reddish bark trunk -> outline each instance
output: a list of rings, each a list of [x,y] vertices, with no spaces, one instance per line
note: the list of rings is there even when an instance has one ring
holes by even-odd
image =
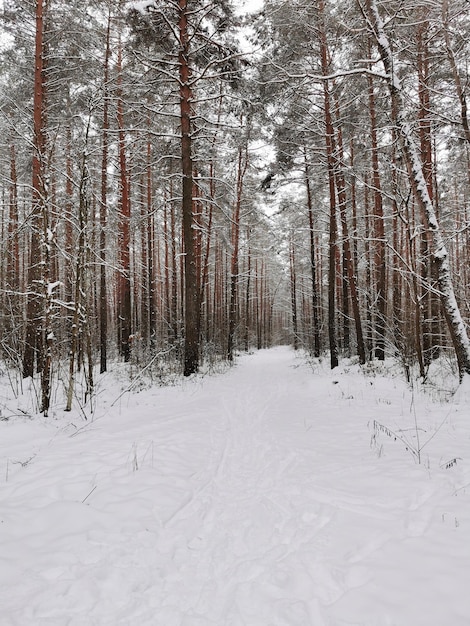
[[[131,298],[130,261],[130,206],[129,179],[127,165],[126,146],[124,124],[122,93],[122,46],[120,41],[118,47],[117,72],[117,116],[118,134],[119,180],[119,221],[118,244],[120,266],[117,281],[118,329],[118,341],[119,351],[125,362],[130,361],[131,351],[131,323],[132,317]]]
[[[108,178],[107,174],[108,162],[108,143],[109,121],[109,100],[108,85],[109,77],[110,43],[111,13],[109,11],[106,35],[106,47],[104,63],[104,73],[103,77],[104,87],[102,137],[101,183],[101,188],[99,218],[99,250],[100,272],[99,307],[100,361],[100,373],[104,373],[107,369],[107,344],[108,322],[107,288],[106,271],[106,243],[107,207],[107,194]]]
[[[45,119],[46,78],[44,60],[45,53],[44,36],[44,24],[46,5],[46,0],[37,0],[36,9],[35,57],[33,115],[33,149],[32,172],[32,190],[31,233],[27,277],[28,295],[26,309],[26,325],[25,346],[23,356],[23,378],[33,377],[35,362],[38,369],[42,369],[43,364],[42,317],[41,294],[37,292],[42,276],[41,268],[42,252],[41,240],[43,229],[43,208],[46,201],[45,176],[45,150],[46,146]]]
[[[378,154],[377,121],[374,87],[372,76],[368,75],[368,88],[371,142],[372,187],[373,185],[374,211],[374,266],[376,293],[375,342],[375,356],[380,360],[384,360],[385,356],[386,310],[386,249],[383,206]]]

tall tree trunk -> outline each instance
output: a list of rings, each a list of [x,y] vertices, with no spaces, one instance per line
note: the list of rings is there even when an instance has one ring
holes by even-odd
[[[209,312],[207,304],[210,285],[209,264],[211,248],[213,215],[213,205],[211,201],[208,209],[209,213],[206,230],[206,242],[204,256],[202,264],[202,269],[200,285],[198,309],[201,317],[203,312],[203,304],[206,303],[205,308],[205,325],[207,328]],[[202,323],[200,319],[199,326],[200,330],[202,327]]]
[[[10,146],[10,174],[9,197],[8,241],[6,283],[10,301],[13,303],[12,310],[13,314],[17,313],[17,305],[19,286],[20,267],[19,246],[19,234],[18,230],[19,226],[18,211],[18,184],[16,162],[16,153],[15,146],[12,139]]]
[[[307,208],[309,224],[309,233],[310,253],[309,258],[310,262],[311,280],[312,304],[313,334],[313,355],[319,358],[321,349],[319,312],[318,311],[319,300],[317,287],[316,266],[315,234],[314,223],[314,216],[309,167],[306,144],[304,144],[303,149],[304,163],[305,181],[307,200]]]
[[[130,361],[131,351],[131,327],[132,319],[131,296],[130,251],[130,201],[129,178],[127,164],[122,95],[122,45],[120,40],[118,46],[117,71],[117,114],[118,136],[118,148],[120,181],[119,190],[119,227],[118,242],[120,266],[117,279],[118,307],[118,341],[119,351],[125,362]]]
[[[352,255],[354,267],[357,273],[358,259],[358,237],[357,214],[357,200],[356,179],[354,172],[355,156],[354,141],[352,137],[350,140],[350,171],[353,172],[350,182],[351,194],[352,231]]]
[[[149,345],[149,318],[148,277],[148,258],[147,235],[146,223],[147,221],[147,209],[145,183],[146,176],[143,171],[140,176],[139,186],[140,206],[140,263],[136,254],[135,261],[138,265],[139,283],[139,297],[140,339],[143,347],[147,349]]]
[[[259,351],[262,347],[262,325],[261,321],[262,311],[262,300],[261,289],[262,279],[261,272],[259,268],[259,262],[257,258],[255,261],[255,301],[254,308],[256,328],[257,348]]]
[[[372,310],[372,297],[373,293],[372,278],[372,268],[373,264],[371,256],[371,249],[370,242],[372,237],[371,235],[370,218],[371,214],[370,205],[370,190],[369,179],[366,173],[364,181],[364,238],[365,274],[365,285],[366,283],[365,295],[367,328],[368,330],[365,342],[367,354],[369,358],[373,358],[373,350],[372,331],[373,327]]]
[[[42,294],[38,293],[40,284],[43,278],[43,269],[42,260],[44,249],[42,244],[44,208],[47,201],[45,180],[46,168],[46,107],[45,103],[46,93],[46,74],[44,60],[45,55],[44,34],[44,22],[47,5],[46,0],[37,0],[36,9],[35,56],[33,112],[33,146],[31,231],[27,277],[26,331],[23,358],[23,378],[33,377],[36,362],[39,371],[43,366],[43,352],[42,327],[44,304],[42,300]]]
[[[109,111],[109,88],[108,83],[109,79],[110,45],[111,13],[111,9],[108,14],[108,18],[106,36],[106,44],[104,64],[103,91],[102,151],[101,170],[101,189],[99,219],[99,250],[100,272],[99,307],[99,333],[100,355],[100,373],[106,372],[107,368],[107,349],[108,315],[106,268],[106,231],[107,219],[108,153]]]
[[[147,277],[148,309],[148,329],[151,349],[155,349],[157,337],[157,314],[156,305],[155,282],[155,246],[154,217],[152,211],[148,209],[146,220],[147,248]]]
[[[427,39],[428,35],[429,24],[424,15],[419,12],[420,21],[417,32],[417,68],[418,72],[419,126],[420,149],[423,172],[430,200],[434,202],[434,186],[431,133],[431,122],[429,114],[430,107],[429,68],[429,52]],[[422,317],[423,342],[423,357],[425,365],[429,367],[430,361],[439,354],[433,335],[433,295],[429,284],[433,282],[433,265],[429,250],[431,245],[429,233],[426,229],[421,235],[421,269],[422,285],[419,306]],[[425,216],[422,216],[422,222],[425,223]]]
[[[426,369],[423,354],[423,318],[420,304],[421,298],[420,279],[419,281],[420,273],[418,265],[419,261],[419,255],[417,250],[420,246],[421,242],[416,238],[414,224],[416,224],[415,211],[414,205],[411,212],[408,202],[407,211],[408,239],[408,250],[409,266],[411,269],[411,277],[410,281],[412,289],[412,294],[415,307],[414,312],[409,306],[410,312],[410,316],[414,325],[414,333],[411,333],[419,366],[420,376],[424,379],[426,375]]]
[[[336,263],[337,241],[336,193],[334,175],[334,129],[332,121],[330,87],[328,80],[324,80],[323,85],[325,130],[325,137],[329,185],[330,208],[329,219],[328,294],[328,329],[330,353],[330,365],[332,369],[338,366],[338,347],[336,333]],[[327,42],[324,18],[324,0],[318,0],[320,53],[322,73],[326,77],[329,72],[329,63]]]
[[[295,251],[294,244],[291,240],[290,245],[289,263],[290,269],[290,281],[291,303],[293,338],[293,344],[294,350],[298,350],[298,327],[297,304],[297,281],[295,257]]]
[[[403,224],[402,226],[403,217],[401,213],[402,210],[398,203],[399,193],[398,160],[397,147],[398,139],[395,125],[392,129],[391,179],[393,226],[393,253],[391,262],[392,264],[392,307],[393,323],[395,347],[401,356],[405,365],[407,376],[409,375],[407,355],[409,351],[405,336],[405,322],[403,313],[402,304],[405,300],[405,295],[403,291],[405,284],[401,277],[400,269],[403,265],[404,245]],[[396,114],[392,110],[392,120],[395,120]]]
[[[164,301],[163,308],[165,321],[168,331],[168,337],[171,343],[174,339],[171,332],[172,324],[172,315],[171,298],[170,285],[171,281],[170,270],[170,234],[168,210],[168,203],[165,201],[163,213],[163,236],[164,274],[163,278],[164,286]]]
[[[54,290],[58,283],[51,284],[51,278],[50,274],[51,266],[51,251],[53,244],[53,236],[49,221],[49,208],[46,200],[42,206],[43,214],[42,219],[43,231],[42,235],[44,251],[43,256],[43,265],[41,279],[43,290],[42,297],[43,301],[42,312],[42,338],[41,336],[43,355],[42,353],[41,374],[41,411],[47,417],[50,406],[51,390],[52,364],[52,349],[55,337],[53,332],[52,325],[54,302]]]
[[[246,285],[245,290],[245,319],[244,342],[244,347],[246,353],[249,349],[250,327],[251,320],[250,311],[250,299],[251,277],[251,254],[250,233],[250,229],[248,226],[247,231],[247,243],[248,247],[247,254]]]
[[[192,105],[193,95],[190,82],[191,72],[189,62],[191,37],[188,28],[188,15],[189,9],[187,0],[178,0],[178,8],[179,18],[178,22],[179,42],[179,59],[181,144],[182,203],[182,216],[184,251],[184,291],[185,295],[184,302],[185,327],[184,348],[184,376],[189,376],[199,370],[199,341],[198,280],[196,264],[194,232],[193,187],[192,127]]]
[[[20,251],[18,203],[18,182],[16,162],[16,152],[13,135],[10,140],[9,152],[10,164],[10,178],[8,188],[8,203],[6,267],[2,264],[0,271],[0,285],[5,287],[1,313],[4,326],[6,333],[0,343],[1,347],[8,345],[9,355],[18,358],[19,354],[18,345],[20,334],[19,330],[22,326],[22,311],[20,305]],[[4,225],[6,220],[2,219],[2,239],[5,240]],[[2,204],[6,208],[6,201]]]
[[[376,338],[375,345],[375,356],[380,360],[384,360],[385,354],[386,310],[386,249],[383,206],[378,154],[377,121],[374,87],[372,76],[368,75],[368,89],[371,141],[372,182],[374,203],[374,268],[376,291],[376,299],[375,334]]]
[[[174,203],[171,203],[170,213],[171,253],[171,274],[172,278],[171,285],[171,314],[172,326],[171,341],[176,344],[179,338],[179,326],[178,303],[178,268],[176,242],[176,219]]]
[[[238,148],[237,180],[236,189],[235,205],[232,218],[232,231],[231,242],[232,252],[231,257],[230,290],[229,319],[228,327],[227,359],[233,362],[233,354],[236,324],[238,309],[238,290],[239,256],[240,224],[240,217],[244,178],[248,163],[247,147],[246,146]]]
[[[74,213],[73,173],[72,150],[72,114],[70,110],[70,99],[68,96],[67,109],[67,118],[65,156],[65,170],[66,174],[65,189],[65,223],[64,227],[65,233],[65,239],[64,244],[65,252],[64,275],[64,287],[65,301],[71,305],[73,301],[73,262],[74,254],[73,235]],[[70,315],[67,316],[68,323],[70,323]]]

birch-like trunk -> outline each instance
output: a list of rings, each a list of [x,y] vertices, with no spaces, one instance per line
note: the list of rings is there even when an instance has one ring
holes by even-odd
[[[455,296],[450,270],[449,257],[426,182],[423,166],[419,156],[419,149],[406,116],[402,83],[396,71],[391,45],[378,9],[376,0],[368,0],[365,6],[358,0],[362,12],[367,22],[368,28],[375,38],[384,68],[393,106],[396,112],[396,124],[401,142],[403,155],[406,162],[411,186],[417,203],[420,208],[425,220],[425,225],[430,234],[431,244],[431,253],[437,272],[439,293],[447,323],[456,353],[461,379],[464,373],[470,374],[470,343],[465,326]]]

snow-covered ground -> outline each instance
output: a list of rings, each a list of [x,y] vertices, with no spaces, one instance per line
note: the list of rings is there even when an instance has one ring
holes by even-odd
[[[94,417],[86,423],[79,413],[64,413],[57,408],[51,418],[10,416],[25,399],[11,400],[4,386],[0,430],[0,625],[5,626],[464,626],[470,625],[470,398],[465,389],[446,402],[442,391],[411,390],[402,379],[371,372],[367,376],[351,363],[331,372],[326,364],[309,367],[287,347],[241,357],[235,367],[223,374],[191,380],[169,388],[155,387],[121,395],[115,376],[101,378]],[[413,453],[421,449],[421,464]]]

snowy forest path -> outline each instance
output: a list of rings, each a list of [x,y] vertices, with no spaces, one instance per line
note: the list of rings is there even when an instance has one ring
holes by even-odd
[[[385,531],[375,529],[377,520],[388,523],[399,517],[390,506],[373,512],[377,490],[371,490],[370,500],[364,500],[363,480],[358,481],[358,496],[354,495],[354,484],[350,477],[352,466],[361,464],[350,462],[356,452],[349,444],[344,449],[344,437],[334,437],[338,420],[325,420],[325,411],[337,412],[337,394],[324,383],[320,388],[312,376],[312,385],[299,380],[297,368],[302,366],[292,354],[282,350],[262,352],[222,379],[209,382],[205,391],[216,383],[220,401],[212,416],[211,445],[206,464],[190,497],[166,525],[172,529],[167,535],[182,538],[193,553],[193,570],[188,579],[200,581],[200,587],[191,601],[193,616],[213,614],[214,624],[224,615],[246,615],[246,624],[250,623],[250,607],[258,607],[261,599],[268,621],[270,613],[277,616],[279,624],[323,624],[321,605],[334,603],[349,589],[361,584],[366,574],[356,563],[386,542],[389,536]],[[356,535],[347,561],[342,560],[342,543],[351,531]],[[197,573],[202,571],[211,574],[204,582]],[[358,528],[348,528],[353,514]],[[348,475],[348,488],[343,479]]]
[[[370,446],[374,418],[389,424],[409,413],[409,399],[400,383],[348,373],[347,367],[333,371],[318,363],[313,371],[292,349],[278,348],[241,357],[237,365],[223,374],[183,381],[180,386],[148,389],[134,394],[107,393],[93,421],[82,427],[48,421],[19,424],[12,430],[8,453],[10,474],[2,489],[0,555],[8,566],[0,571],[0,624],[7,626],[117,626],[336,626],[443,625],[451,614],[453,626],[464,626],[470,613],[462,615],[458,599],[467,596],[465,575],[443,588],[442,580],[454,574],[442,560],[443,550],[467,562],[470,542],[461,544],[470,520],[457,508],[446,477],[433,483],[426,467],[415,465],[411,455],[395,444],[393,462],[387,464]],[[391,621],[398,604],[406,606],[405,620]]]

